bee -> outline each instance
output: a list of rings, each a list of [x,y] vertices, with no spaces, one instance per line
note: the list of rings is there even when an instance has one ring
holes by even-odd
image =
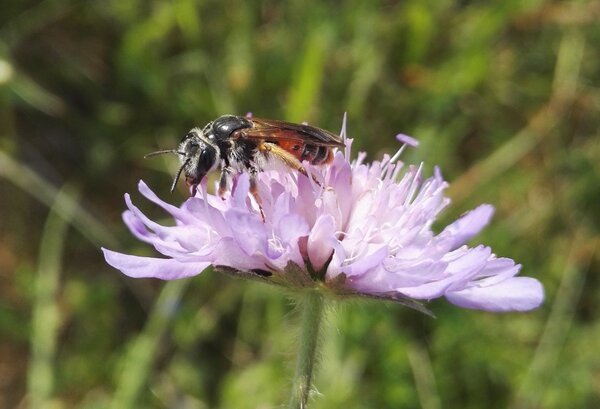
[[[257,173],[280,164],[308,176],[302,162],[306,161],[313,165],[322,165],[330,163],[333,159],[333,148],[340,148],[344,146],[344,142],[340,136],[323,129],[304,124],[299,124],[276,120],[253,118],[231,115],[224,115],[210,122],[203,128],[193,128],[183,138],[176,149],[159,151],[148,154],[146,157],[169,153],[179,154],[181,165],[174,178],[171,188],[173,192],[183,172],[192,197],[196,195],[197,187],[208,173],[220,166],[221,171],[219,181],[218,194],[222,199],[226,191],[229,177],[232,173],[248,172],[250,177],[250,192],[256,201],[264,221],[264,216],[257,188]]]

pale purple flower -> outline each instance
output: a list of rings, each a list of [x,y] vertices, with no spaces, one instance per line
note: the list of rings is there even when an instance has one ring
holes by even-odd
[[[482,205],[468,212],[437,234],[430,228],[438,215],[450,202],[444,195],[447,184],[436,167],[432,177],[423,180],[422,166],[405,168],[396,155],[366,164],[364,152],[350,163],[349,139],[345,153],[336,152],[332,165],[321,168],[307,166],[307,171],[318,179],[319,183],[296,172],[268,171],[259,174],[259,191],[265,216],[264,222],[249,192],[249,176],[241,173],[236,179],[230,195],[223,199],[206,192],[206,187],[195,197],[187,199],[181,207],[171,205],[158,198],[143,181],[138,184],[140,193],[172,216],[175,226],[163,226],[148,218],[125,196],[128,209],[123,215],[125,223],[137,238],[154,246],[165,258],[138,257],[103,249],[107,263],[131,277],[152,277],[169,280],[197,275],[211,265],[221,271],[291,287],[325,287],[338,294],[355,295],[389,299],[423,310],[415,300],[429,300],[443,296],[452,303],[463,307],[494,311],[526,311],[538,307],[543,301],[543,288],[537,279],[516,276],[521,267],[509,258],[497,258],[487,246],[468,247],[464,244],[478,233],[492,218],[492,205]],[[404,145],[416,146],[417,141],[405,135],[397,135]]]

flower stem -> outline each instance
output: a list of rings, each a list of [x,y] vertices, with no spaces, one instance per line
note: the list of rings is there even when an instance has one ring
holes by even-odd
[[[288,409],[306,409],[311,386],[312,375],[315,364],[315,360],[320,328],[324,309],[324,300],[322,295],[317,291],[308,291],[298,305],[301,310],[301,318],[298,351],[296,367]]]

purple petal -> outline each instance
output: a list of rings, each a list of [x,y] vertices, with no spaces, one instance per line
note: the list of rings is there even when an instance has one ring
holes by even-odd
[[[444,277],[444,273],[447,268],[447,263],[430,260],[426,259],[422,260],[414,261],[410,263],[405,262],[396,264],[393,259],[387,258],[382,264],[381,274],[386,276],[391,288],[396,288],[421,285],[432,280],[437,280]],[[404,266],[400,267],[402,263]]]
[[[152,244],[164,254],[168,256],[174,256],[173,252],[177,253],[186,252],[192,252],[204,247],[212,245],[211,238],[206,229],[198,228],[197,227],[183,224],[175,226],[162,226],[154,222],[145,216],[137,207],[132,204],[129,195],[126,195],[126,203],[130,210],[123,213],[123,219],[130,230],[138,239]],[[146,225],[156,232],[156,234],[148,231],[145,227]],[[166,254],[163,249],[168,251]]]
[[[383,245],[376,250],[370,252],[370,254],[362,256],[355,262],[349,265],[342,267],[342,271],[349,277],[353,276],[362,275],[368,272],[372,269],[379,265],[388,255],[388,250],[389,250],[387,245]]]
[[[301,219],[304,220],[296,211],[290,209],[291,200],[291,196],[285,192],[282,186],[277,183],[273,183],[271,187],[272,200],[268,200],[267,206],[265,206],[265,202],[263,202],[263,208],[268,216],[266,222],[270,223],[274,226],[280,226],[284,218],[289,215],[292,215]]]
[[[309,180],[309,178],[304,177],[297,180],[298,195],[296,199],[297,209],[298,213],[310,224],[315,224],[317,210],[315,204],[315,198],[313,189]]]
[[[167,232],[167,227],[161,225],[155,222],[149,218],[138,208],[134,205],[129,194],[127,192],[124,196],[126,205],[131,212],[146,226],[151,229],[158,234],[164,233],[166,236]]]
[[[351,277],[352,283],[351,287],[355,290],[368,293],[380,293],[394,291],[398,288],[413,287],[417,287],[433,280],[438,280],[440,276],[446,268],[446,263],[433,263],[430,261],[426,261],[405,269],[400,272],[389,272],[383,267],[383,263],[364,275],[356,277]],[[448,287],[447,283],[444,288]]]
[[[528,277],[514,277],[497,284],[485,287],[474,286],[460,291],[450,292],[446,293],[446,298],[452,303],[462,307],[496,312],[517,311],[528,311],[536,308],[540,306],[544,299],[544,291],[542,285],[538,280]]]
[[[494,212],[494,207],[488,204],[484,204],[466,213],[457,220],[445,228],[440,235],[449,234],[454,237],[454,242],[453,249],[465,243],[481,231],[489,222]]]
[[[138,239],[145,242],[152,244],[156,243],[158,241],[162,241],[153,233],[149,231],[141,220],[132,212],[132,211],[128,210],[122,213],[122,219],[133,235]]]
[[[343,220],[339,204],[339,197],[336,192],[329,190],[325,190],[321,196],[321,212],[325,214],[332,215],[334,219],[334,224],[338,230],[341,228]]]
[[[479,273],[485,266],[487,261],[491,254],[491,250],[487,247],[479,246],[471,249],[462,248],[456,251],[451,255],[459,254],[460,256],[450,260],[446,271],[447,277],[443,279],[437,280],[421,285],[413,287],[405,287],[397,288],[396,291],[413,298],[420,299],[431,299],[439,297],[445,294],[449,288],[453,287],[461,290],[471,278]]]
[[[394,290],[406,296],[417,299],[423,299],[428,300],[442,296],[446,291],[453,283],[452,278],[447,278],[447,279],[435,281],[426,284],[413,287],[401,287]]]
[[[255,255],[256,253],[267,254],[268,250],[268,237],[266,232],[265,224],[260,220],[260,216],[255,215],[242,210],[234,209],[230,209],[225,216],[229,225],[234,226],[233,231],[233,236],[240,248],[249,256]]]
[[[161,207],[176,219],[181,221],[187,223],[193,222],[193,217],[187,212],[175,206],[169,204],[163,201],[141,180],[140,180],[138,184],[138,189],[142,195],[155,204]]]
[[[223,236],[227,236],[231,234],[231,227],[225,220],[222,211],[199,198],[193,197],[186,200],[182,206],[182,210],[193,214],[196,219],[204,223],[208,226],[216,231]],[[218,198],[218,202],[224,202],[222,199]]]
[[[232,190],[231,203],[233,207],[238,207],[246,210],[246,201],[249,191],[250,186],[249,179],[249,175],[246,173],[242,173],[234,180],[234,184]]]
[[[515,264],[513,260],[505,258],[498,259],[489,260],[485,267],[478,275],[473,283],[480,287],[484,287],[494,285],[517,275],[521,268],[521,264]]]
[[[222,265],[241,270],[264,269],[268,269],[265,265],[266,258],[260,254],[256,254],[250,257],[239,245],[233,238],[229,237],[221,240],[215,248],[214,252],[211,255],[212,264],[217,265]]]
[[[136,256],[123,254],[102,248],[106,262],[126,275],[135,278],[157,278],[165,280],[171,280],[194,276],[199,274],[211,264],[207,262],[198,262],[182,263],[174,259],[166,259]]]
[[[278,235],[283,245],[286,249],[286,256],[295,263],[301,266],[305,264],[305,262],[300,250],[299,239],[303,237],[306,239],[310,231],[310,228],[307,222],[300,215],[293,213],[283,217],[279,220],[278,227],[275,234]],[[282,266],[285,268],[287,262]]]
[[[282,241],[287,244],[293,244],[297,247],[297,241],[299,237],[308,235],[310,230],[308,223],[300,216],[296,214],[288,214],[281,218],[278,225],[279,235]]]
[[[326,262],[330,257],[333,250],[332,243],[332,239],[335,239],[335,221],[332,215],[327,214],[325,215],[319,216],[309,236],[307,248],[309,258],[312,265],[316,271],[320,271],[324,266]]]

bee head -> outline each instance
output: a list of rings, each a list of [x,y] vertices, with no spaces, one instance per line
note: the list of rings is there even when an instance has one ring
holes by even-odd
[[[186,173],[185,174],[186,183],[192,188],[192,196],[195,195],[197,187],[208,172],[212,171],[218,165],[219,149],[215,143],[204,136],[203,132],[198,128],[194,128],[184,136],[179,145],[177,152],[180,156],[181,166],[174,180],[171,191],[173,191],[182,172]]]
[[[162,150],[153,152],[143,156],[146,158],[164,154],[177,154],[180,158],[181,166],[176,174],[171,187],[171,193],[173,192],[182,173],[185,173],[186,182],[192,189],[192,196],[195,196],[198,186],[207,173],[217,167],[220,150],[212,138],[207,138],[201,129],[194,128],[185,135],[176,149]]]

